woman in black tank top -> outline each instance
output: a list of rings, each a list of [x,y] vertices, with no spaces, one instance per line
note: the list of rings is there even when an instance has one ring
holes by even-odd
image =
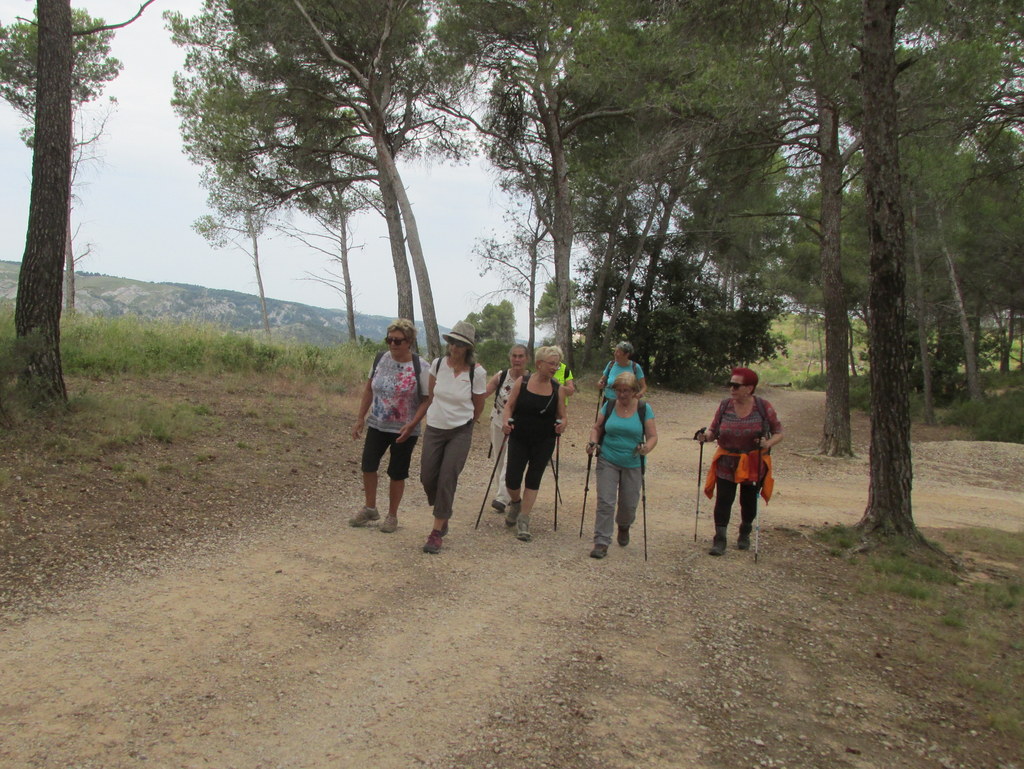
[[[519,380],[510,393],[503,415],[503,430],[508,437],[508,461],[505,482],[511,501],[506,510],[506,526],[516,526],[518,540],[530,541],[530,515],[537,496],[541,480],[555,448],[556,437],[564,431],[566,424],[566,388],[560,387],[553,377],[561,363],[562,353],[559,347],[542,347],[537,351],[535,361],[536,372]]]

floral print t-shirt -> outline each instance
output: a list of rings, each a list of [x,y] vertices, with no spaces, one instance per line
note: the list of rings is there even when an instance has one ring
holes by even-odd
[[[413,417],[423,398],[429,396],[429,373],[427,363],[420,358],[420,375],[418,384],[413,361],[397,362],[386,352],[380,359],[375,373],[371,370],[373,378],[371,384],[373,395],[370,411],[367,416],[367,425],[381,432],[398,433]],[[419,435],[421,425],[417,425],[411,435]],[[417,385],[422,397],[417,397]]]

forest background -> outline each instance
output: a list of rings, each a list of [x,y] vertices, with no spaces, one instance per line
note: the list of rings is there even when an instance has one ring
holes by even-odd
[[[1021,19],[1011,4],[766,3],[481,2],[235,2],[208,0],[198,15],[166,14],[168,28],[187,56],[174,99],[188,153],[202,169],[213,213],[196,224],[213,243],[249,247],[260,291],[259,240],[275,212],[292,206],[317,219],[337,243],[338,283],[352,315],[347,227],[356,211],[379,210],[388,225],[400,316],[413,317],[417,295],[429,355],[440,349],[428,261],[401,174],[402,162],[486,156],[511,199],[509,239],[480,242],[484,270],[497,270],[530,307],[529,344],[534,345],[538,307],[573,365],[584,370],[603,359],[617,338],[635,339],[637,357],[661,385],[693,389],[719,377],[730,364],[770,358],[781,350],[770,324],[787,308],[819,312],[825,322],[826,400],[823,453],[850,455],[849,375],[858,373],[855,324],[866,325],[876,434],[892,436],[892,445],[873,444],[873,461],[898,461],[896,498],[909,488],[907,390],[921,390],[926,420],[933,420],[936,400],[983,400],[982,370],[1012,368],[1021,303]],[[37,338],[23,377],[66,399],[60,366],[58,297],[74,306],[69,189],[55,169],[73,164],[74,153],[53,150],[72,136],[71,106],[92,102],[119,70],[107,47],[115,28],[55,0],[37,3],[38,25],[28,20],[3,30],[4,98],[35,118],[33,203],[15,321],[18,339]]]

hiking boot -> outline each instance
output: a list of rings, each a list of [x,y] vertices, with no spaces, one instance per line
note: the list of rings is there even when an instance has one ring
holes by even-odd
[[[398,524],[397,516],[389,515],[379,524],[379,531],[383,533],[392,533],[397,530]]]
[[[438,554],[442,546],[442,533],[438,530],[432,530],[422,548],[423,552],[431,554]]]
[[[512,501],[506,506],[505,523],[507,527],[515,526],[521,509],[521,500],[519,501]]]
[[[724,555],[726,549],[727,539],[727,527],[716,527],[715,530],[716,531],[711,549],[709,551],[709,555],[716,556]]]
[[[604,545],[596,544],[589,554],[591,558],[602,559],[606,557],[608,552],[608,546]]]
[[[379,520],[380,516],[379,512],[374,508],[363,506],[359,512],[349,520],[349,525],[353,527],[364,527],[370,522]]]
[[[491,501],[491,506],[497,513],[501,514],[505,513],[507,507],[505,503],[497,499]]]
[[[532,537],[529,529],[530,519],[530,515],[518,515],[516,523],[516,527],[517,531],[516,535],[518,540],[526,542],[531,541]]]
[[[737,542],[737,548],[740,550],[749,550],[751,546],[750,536],[752,529],[752,525],[748,524],[744,524],[739,527],[739,532]]]
[[[629,531],[629,527],[618,526],[617,542],[619,546],[627,546],[630,540]]]

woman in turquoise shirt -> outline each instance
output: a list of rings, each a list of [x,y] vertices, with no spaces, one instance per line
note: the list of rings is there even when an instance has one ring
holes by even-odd
[[[637,397],[642,398],[646,392],[647,386],[644,373],[640,365],[632,361],[630,357],[635,350],[629,342],[623,341],[617,344],[614,350],[613,359],[606,366],[598,383],[599,388],[603,389],[603,399],[609,401],[615,398],[613,385],[619,375],[624,372],[630,372],[636,377],[638,384]]]
[[[589,556],[600,559],[607,555],[614,526],[618,526],[617,543],[625,547],[629,542],[629,529],[634,521],[642,487],[642,459],[655,448],[658,440],[653,411],[650,405],[639,399],[640,385],[636,376],[627,371],[619,374],[612,383],[614,399],[602,408],[597,421],[592,429],[587,449],[589,455],[598,452],[597,469],[597,506],[594,536],[594,546]]]

